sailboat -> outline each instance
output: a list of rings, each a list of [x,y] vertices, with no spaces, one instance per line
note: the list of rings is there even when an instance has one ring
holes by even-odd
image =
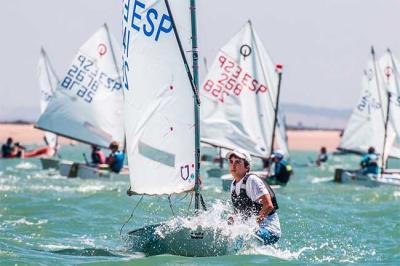
[[[383,169],[385,169],[387,157],[400,158],[399,150],[395,146],[396,133],[390,120],[391,98],[384,85],[384,74],[381,70],[381,66],[376,63],[374,50],[372,47],[371,52],[371,58],[368,63],[367,67],[363,74],[361,95],[345,129],[338,149],[342,151],[359,154],[366,153],[369,147],[374,147],[380,154],[380,158],[378,165]],[[364,177],[358,170],[351,170],[335,169],[335,182],[362,181],[368,184],[374,183],[378,176],[369,175]]]
[[[202,202],[199,160],[200,156],[199,99],[197,87],[198,83],[198,59],[196,25],[195,0],[155,0],[133,1],[125,0],[123,4],[123,56],[125,123],[127,151],[130,179],[129,195],[139,195],[158,196],[194,192],[194,212],[190,217],[194,219],[201,214],[201,207],[206,208]],[[194,229],[183,227],[176,230],[169,230],[168,222],[146,226],[128,233],[133,250],[152,255],[165,253],[188,256],[207,256],[222,255],[226,253],[227,239],[211,229],[198,228]]]
[[[398,58],[394,55],[390,49],[387,49],[384,55],[380,58],[379,62],[379,69],[383,78],[383,87],[385,88],[389,98],[388,100],[390,105],[388,109],[388,123],[390,123],[396,135],[394,143],[390,148],[389,154],[396,154],[400,156],[400,149],[399,145],[400,139],[400,85],[399,81],[400,75],[400,62]],[[392,185],[396,186],[400,186],[400,169],[389,169],[387,162],[385,162],[383,171],[374,181],[379,184]]]
[[[41,114],[44,112],[54,93],[59,83],[59,78],[58,78],[46,52],[42,46],[41,50],[37,70],[38,68],[38,75],[40,92],[41,96],[40,101],[40,108]],[[59,160],[53,156],[57,154],[58,148],[58,138],[56,134],[49,132],[44,132],[44,138],[45,142],[49,147],[55,151],[55,153],[52,157],[44,158],[40,158],[41,163],[43,169],[50,169],[48,168],[59,169]]]
[[[107,148],[112,141],[118,141],[121,146],[124,142],[123,115],[123,95],[119,59],[121,58],[118,43],[111,35],[105,23],[92,37],[81,46],[62,80],[58,85],[50,102],[36,124],[37,128],[87,144]],[[60,166],[60,174],[69,177],[96,177],[109,176],[110,172],[86,164],[76,163],[69,161],[61,161]]]
[[[278,114],[279,93],[282,65],[275,66],[254,29],[249,20],[240,31],[225,45],[219,51],[201,89],[202,103],[202,123],[201,142],[228,150],[239,148],[246,150],[253,156],[267,160],[275,147],[282,149],[288,154],[284,126],[281,118]],[[233,179],[232,175],[223,175],[222,180],[224,189],[228,188]]]

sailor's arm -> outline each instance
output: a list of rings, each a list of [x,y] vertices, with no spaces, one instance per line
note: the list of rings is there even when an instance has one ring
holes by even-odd
[[[256,218],[256,220],[258,223],[262,221],[273,209],[274,208],[273,205],[271,198],[269,194],[264,194],[259,198],[260,200],[262,205],[262,209],[260,210],[259,214]]]

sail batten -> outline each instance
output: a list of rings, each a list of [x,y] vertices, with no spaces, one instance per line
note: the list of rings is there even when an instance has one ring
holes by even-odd
[[[108,147],[111,141],[117,140],[122,146],[124,140],[123,121],[123,103],[122,86],[120,72],[117,66],[115,55],[120,53],[117,42],[109,33],[105,24],[82,46],[81,46],[70,67],[55,91],[52,99],[37,123],[37,127],[49,131],[89,144],[93,144],[104,147]]]

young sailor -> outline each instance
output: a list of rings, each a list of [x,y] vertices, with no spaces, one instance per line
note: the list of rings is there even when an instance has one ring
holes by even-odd
[[[246,151],[239,149],[227,153],[226,157],[229,161],[230,172],[234,178],[234,179],[231,185],[231,198],[235,213],[239,214],[243,220],[244,219],[255,218],[259,225],[256,235],[262,239],[265,245],[273,244],[277,242],[281,236],[281,232],[279,218],[277,212],[278,206],[275,194],[268,184],[266,184],[256,175],[249,173],[250,169],[251,157]],[[233,217],[229,217],[228,223],[233,223]]]
[[[273,185],[286,185],[289,180],[292,173],[292,168],[290,164],[284,159],[284,152],[280,150],[275,150],[271,156],[272,160],[275,165],[274,172],[274,174],[267,179],[268,184]]]
[[[368,152],[366,155],[364,155],[360,163],[361,169],[362,174],[366,175],[367,174],[379,174],[378,156],[377,155],[375,152],[375,148],[373,147],[369,147]]]
[[[119,151],[119,143],[116,141],[112,141],[110,144],[109,148],[111,149],[111,153],[107,159],[106,162],[109,166],[111,171],[117,173],[119,173],[123,167],[124,163],[124,153],[121,151]]]
[[[5,158],[10,158],[14,156],[12,156],[13,150],[13,139],[10,137],[8,137],[6,143],[2,145],[2,157]]]
[[[104,164],[106,163],[106,159],[104,154],[100,148],[96,145],[92,145],[91,147],[92,147],[91,157],[92,163],[93,165]]]
[[[317,166],[320,166],[322,163],[327,162],[328,158],[327,150],[325,146],[321,147],[320,152],[316,161]]]

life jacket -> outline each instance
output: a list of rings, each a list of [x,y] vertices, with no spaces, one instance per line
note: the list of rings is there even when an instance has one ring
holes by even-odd
[[[246,175],[244,178],[240,188],[240,192],[239,195],[236,194],[235,189],[232,190],[231,195],[231,199],[234,207],[235,213],[239,213],[246,219],[254,215],[258,215],[262,208],[262,204],[257,202],[252,201],[250,197],[246,194],[246,183],[248,179],[249,175]],[[278,206],[275,194],[271,187],[267,184],[265,184],[271,198],[272,203],[274,208],[267,216],[274,214],[279,207]],[[236,184],[236,180],[233,180],[233,186],[237,185]]]
[[[363,159],[361,163],[362,168],[370,168],[379,167],[378,164],[378,159],[377,155],[372,153],[373,154],[367,154]]]
[[[275,172],[276,180],[282,183],[286,184],[289,180],[293,172],[291,165],[286,162],[285,160],[280,160],[282,161],[278,162],[280,164],[280,168],[278,173]]]
[[[13,148],[12,146],[7,144],[3,144],[2,147],[2,154],[3,158],[9,158],[13,157],[12,152]]]
[[[111,155],[109,156],[114,158],[113,162],[109,165],[112,172],[119,173],[123,167],[124,163],[124,153],[120,151],[116,151],[116,152],[111,154]]]
[[[378,167],[378,158],[376,154],[370,154],[368,157],[369,159],[367,163],[367,167]]]
[[[104,153],[99,149],[95,151],[95,153],[99,161],[98,163],[100,164],[104,164],[106,161],[106,159]]]
[[[328,159],[328,155],[325,153],[321,153],[319,156],[319,161],[322,162],[326,162]]]

